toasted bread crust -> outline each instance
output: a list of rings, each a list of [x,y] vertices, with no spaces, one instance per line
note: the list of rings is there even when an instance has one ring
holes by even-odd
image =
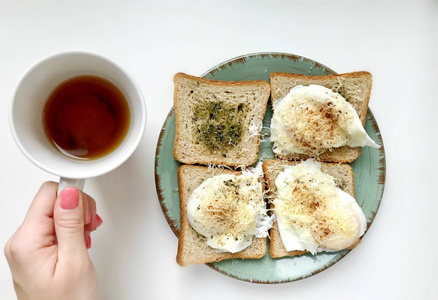
[[[354,184],[353,171],[351,166],[347,164],[329,163],[322,163],[321,167],[323,171],[333,176],[337,185],[343,190],[354,197]],[[276,197],[276,190],[275,180],[280,172],[282,172],[286,166],[292,166],[297,164],[301,161],[285,161],[273,159],[269,159],[264,162],[262,167],[263,167],[264,174],[268,189],[269,199],[272,200]],[[270,231],[270,245],[269,252],[271,257],[275,258],[300,255],[309,252],[305,251],[287,251],[284,246],[281,239],[280,233],[278,229],[277,222],[274,222],[273,226]],[[275,211],[275,207],[272,201],[269,201],[270,209]],[[360,238],[357,243],[347,249],[353,249],[360,242]]]
[[[337,90],[347,101],[351,103],[353,107],[357,112],[363,126],[365,125],[367,112],[372,88],[372,76],[369,72],[363,71],[349,73],[319,76],[313,76],[276,72],[271,73],[270,77],[271,89],[271,101],[273,106],[286,95],[294,87],[300,85],[308,85],[315,84],[324,86],[330,89]],[[344,146],[323,152],[315,158],[321,161],[330,162],[348,163],[352,162],[360,156],[361,152],[361,147],[352,147]],[[277,154],[276,157],[287,160],[302,160],[310,157],[302,154],[284,155]]]
[[[257,84],[269,86],[269,83],[263,80],[243,81],[224,81],[220,80],[208,79],[191,75],[181,72],[179,72],[175,74],[173,78],[174,82],[177,81],[182,78],[197,81],[200,83],[204,84],[213,85],[224,87],[226,88],[230,86],[230,85],[235,86],[240,86],[245,87],[249,85]]]

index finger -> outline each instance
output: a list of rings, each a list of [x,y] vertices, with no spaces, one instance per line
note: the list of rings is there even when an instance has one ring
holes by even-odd
[[[53,209],[55,201],[57,196],[57,192],[58,184],[54,182],[46,182],[41,185],[39,190],[35,196],[30,206],[25,218],[25,222],[38,222],[44,218],[53,218]]]

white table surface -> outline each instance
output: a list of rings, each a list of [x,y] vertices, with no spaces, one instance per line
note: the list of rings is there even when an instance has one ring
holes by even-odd
[[[65,50],[80,49],[97,52],[116,61],[136,78],[145,96],[148,112],[147,128],[139,148],[125,164],[111,173],[87,181],[85,190],[96,199],[104,224],[93,236],[93,246],[90,253],[99,275],[102,299],[414,299],[437,299],[438,291],[437,235],[438,202],[431,192],[436,189],[437,112],[438,28],[438,1],[310,1],[306,4],[290,1],[68,1],[29,1],[1,0],[0,5],[0,193],[0,242],[2,247],[21,222],[34,195],[42,182],[57,178],[40,170],[25,158],[17,148],[9,131],[8,108],[16,84],[30,65],[45,56]],[[230,278],[202,265],[181,267],[176,264],[177,239],[169,227],[160,208],[154,183],[154,160],[156,144],[162,124],[173,104],[173,74],[179,71],[197,75],[222,62],[239,55],[264,51],[286,52],[304,56],[322,63],[339,73],[362,70],[369,70],[375,76],[370,106],[379,124],[385,144],[387,171],[386,184],[382,204],[373,224],[360,246],[331,268],[315,276],[297,282],[273,285],[254,284]],[[0,258],[0,299],[14,299],[15,295],[8,266],[2,254]]]

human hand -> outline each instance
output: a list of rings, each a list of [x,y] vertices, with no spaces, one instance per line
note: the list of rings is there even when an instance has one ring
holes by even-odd
[[[90,233],[102,224],[102,220],[96,213],[96,202],[89,196],[73,187],[66,188],[57,196],[58,183],[46,182],[41,186],[30,207],[22,224],[8,241],[5,247],[5,255],[10,266],[16,292],[19,299],[98,299],[98,285],[96,272],[86,249],[91,247]]]

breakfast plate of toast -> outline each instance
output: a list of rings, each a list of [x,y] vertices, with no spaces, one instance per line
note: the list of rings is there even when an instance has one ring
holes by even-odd
[[[163,213],[171,229],[179,239],[176,262],[183,266],[196,263],[205,263],[210,267],[226,275],[240,280],[257,283],[281,283],[294,281],[312,276],[332,266],[359,244],[374,220],[381,201],[385,183],[385,154],[383,142],[376,120],[368,107],[372,84],[371,74],[367,72],[356,72],[339,75],[329,68],[315,61],[298,55],[268,52],[244,55],[224,62],[197,77],[179,73],[175,75],[175,105],[169,113],[163,125],[156,148],[155,171],[157,193]],[[275,181],[280,172],[290,167],[298,174],[296,163],[309,157],[316,160],[308,164],[334,176],[330,179],[322,179],[337,187],[359,207],[362,222],[353,229],[355,234],[362,231],[355,239],[339,248],[339,240],[323,243],[303,251],[292,251],[287,249],[289,244],[279,238],[277,220],[269,218],[276,207],[271,202],[276,192]],[[269,188],[269,193],[262,193],[261,197],[269,202],[264,216],[256,219],[271,225],[271,234],[247,236],[219,237],[203,228],[195,225],[194,215],[201,206],[197,201],[206,195],[197,190],[201,186],[208,191],[208,184],[218,186],[206,179],[217,175],[226,176],[221,194],[234,192],[237,182],[233,175],[248,173],[244,170],[263,164],[260,189]],[[330,91],[313,88],[318,93],[325,95],[333,91],[337,94],[319,112],[327,122],[339,122],[340,115],[347,115],[352,108],[357,112],[356,123],[364,125],[362,129],[349,128],[348,132],[353,132],[349,146],[328,143],[327,134],[334,136],[334,132],[325,133],[325,137],[318,139],[318,132],[314,130],[300,139],[300,144],[283,146],[282,131],[274,131],[273,123],[282,117],[289,121],[290,116],[276,116],[279,99],[308,93],[303,86],[325,85]],[[338,94],[346,98],[349,103],[343,114],[337,101]],[[331,150],[318,151],[318,146],[323,144]],[[313,119],[307,109],[299,113]],[[300,122],[293,122],[289,125],[295,130]],[[243,181],[250,186],[251,175]],[[234,221],[226,225],[235,227],[239,224]],[[229,211],[236,210],[236,206],[226,206]],[[312,124],[319,126],[319,122],[316,118]],[[304,106],[292,108],[298,112]],[[199,196],[193,200],[193,193]],[[241,195],[250,195],[237,191]],[[213,217],[218,218],[218,211]]]

